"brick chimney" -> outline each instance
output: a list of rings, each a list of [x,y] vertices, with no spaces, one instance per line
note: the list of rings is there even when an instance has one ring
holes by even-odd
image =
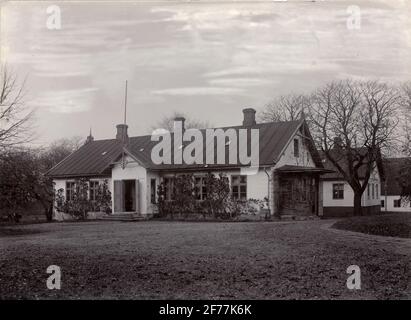
[[[127,131],[128,127],[128,125],[124,124],[119,124],[116,126],[117,130],[116,139],[122,141],[124,141],[125,144],[127,144],[129,139]]]
[[[173,128],[174,126],[174,130],[179,122],[181,123],[182,132],[186,131],[185,130],[185,121],[186,119],[184,117],[180,116],[179,117],[175,117],[174,120],[174,124]]]
[[[243,110],[244,117],[243,122],[243,126],[252,126],[256,125],[255,114],[256,114],[256,110],[252,108],[246,108],[244,109]]]

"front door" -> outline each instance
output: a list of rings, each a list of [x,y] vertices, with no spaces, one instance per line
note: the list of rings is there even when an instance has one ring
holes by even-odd
[[[135,208],[136,199],[135,198],[135,180],[124,180],[124,211],[127,212],[132,212],[136,211]]]
[[[138,184],[138,180],[132,180],[126,179],[128,180],[114,180],[114,213],[129,212],[139,212],[139,205],[138,198],[139,200]]]

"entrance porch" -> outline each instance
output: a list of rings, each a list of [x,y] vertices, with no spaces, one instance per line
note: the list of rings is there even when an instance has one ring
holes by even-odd
[[[322,196],[320,180],[320,175],[329,171],[321,168],[296,166],[285,165],[279,168],[274,171],[274,215],[281,216],[322,216]]]
[[[123,180],[114,180],[114,191],[113,195],[114,209],[114,214],[135,213],[140,213],[139,192],[139,179],[125,179]]]

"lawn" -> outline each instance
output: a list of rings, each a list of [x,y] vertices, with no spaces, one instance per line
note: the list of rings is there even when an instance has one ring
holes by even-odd
[[[394,213],[390,214],[385,214],[378,216],[370,216],[354,217],[336,222],[333,227],[339,229],[347,230],[369,234],[397,237],[406,238],[411,238],[411,213]]]
[[[0,299],[14,298],[25,299],[107,299],[111,298],[140,299],[306,299],[410,299],[411,295],[409,283],[411,247],[409,239],[397,239],[368,236],[329,228],[334,221],[326,220],[315,221],[218,223],[212,222],[164,222],[156,221],[134,222],[100,222],[40,224],[0,228]],[[46,268],[50,265],[59,265],[62,272],[62,290],[47,290],[46,285],[47,275]],[[346,286],[346,268],[354,264],[361,267],[362,290],[348,290]]]

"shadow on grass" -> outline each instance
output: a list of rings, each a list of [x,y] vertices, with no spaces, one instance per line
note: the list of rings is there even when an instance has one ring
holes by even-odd
[[[14,227],[15,228],[5,227],[0,227],[0,238],[18,236],[29,235],[43,233],[48,231],[41,230],[38,230]]]
[[[332,227],[338,229],[359,232],[368,234],[394,237],[407,238],[411,238],[411,213],[395,213],[391,214],[368,216],[346,218],[335,223]]]

